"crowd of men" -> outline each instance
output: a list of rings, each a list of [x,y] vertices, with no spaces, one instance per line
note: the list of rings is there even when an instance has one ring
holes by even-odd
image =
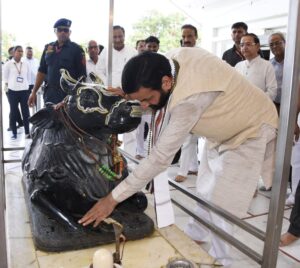
[[[123,135],[124,149],[142,161],[139,167],[108,196],[95,205],[79,222],[84,225],[95,222],[95,226],[108,216],[117,203],[125,199],[142,187],[171,163],[175,155],[181,149],[178,174],[175,179],[179,183],[185,181],[189,175],[198,175],[197,194],[212,201],[239,217],[247,210],[257,186],[258,178],[262,178],[264,185],[259,189],[269,191],[272,187],[277,121],[280,108],[281,92],[285,45],[285,37],[281,32],[270,34],[268,42],[271,51],[274,56],[270,61],[263,58],[258,36],[253,33],[248,33],[248,26],[243,22],[233,23],[231,30],[231,36],[234,43],[232,48],[224,52],[222,60],[197,46],[198,33],[197,28],[190,24],[182,25],[180,47],[168,53],[164,56],[159,53],[160,41],[157,36],[150,36],[142,40],[137,40],[135,49],[125,44],[125,29],[119,25],[113,26],[112,81],[108,81],[108,63],[106,47],[101,53],[99,45],[95,40],[90,40],[87,47],[88,59],[80,46],[70,40],[71,28],[71,21],[67,19],[60,19],[53,25],[57,40],[46,45],[39,64],[33,57],[32,48],[26,47],[26,58],[22,58],[23,50],[21,46],[14,46],[11,58],[4,66],[4,82],[10,106],[10,128],[13,134],[11,139],[17,139],[17,128],[24,125],[26,137],[30,138],[28,118],[29,108],[36,105],[37,91],[43,86],[43,102],[60,103],[66,95],[59,87],[60,68],[66,68],[74,79],[89,79],[89,74],[93,72],[100,77],[111,92],[127,98],[140,100],[141,105],[144,110],[141,123],[137,130]],[[291,220],[292,227],[282,239],[282,246],[289,244],[300,237],[299,186],[300,171],[299,142],[295,141],[293,152],[292,192],[286,203],[290,205],[295,204]],[[211,254],[226,266],[231,263],[228,245],[213,235]],[[150,123],[163,118],[159,129],[160,133],[154,142],[155,146],[148,157],[149,152],[145,150],[145,141],[149,129],[154,128]],[[210,219],[226,231],[233,232],[232,226],[199,205],[196,209],[198,215]],[[208,232],[191,219],[185,231],[195,240],[204,241]],[[207,141],[199,165],[197,152],[199,135]],[[21,117],[18,107],[20,103],[22,113]]]

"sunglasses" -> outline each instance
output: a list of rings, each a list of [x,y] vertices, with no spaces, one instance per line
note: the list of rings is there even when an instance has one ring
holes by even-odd
[[[98,49],[98,46],[89,46],[88,49]]]
[[[69,33],[70,31],[70,29],[68,28],[57,28],[57,32],[62,32]]]

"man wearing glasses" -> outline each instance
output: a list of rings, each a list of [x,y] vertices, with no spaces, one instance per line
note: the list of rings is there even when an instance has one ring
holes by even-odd
[[[60,74],[59,70],[63,68],[67,70],[74,79],[78,79],[83,76],[86,76],[86,72],[85,55],[83,49],[77,44],[70,40],[70,36],[71,32],[70,27],[72,22],[68,19],[62,18],[57,21],[54,25],[54,31],[57,37],[57,41],[50,43],[46,45],[42,55],[34,87],[28,101],[28,106],[33,107],[36,102],[36,94],[41,85],[45,81],[44,91],[43,95],[44,99],[44,103],[49,102],[56,104],[62,101],[67,94],[60,88],[59,79],[60,81]]]
[[[285,52],[285,38],[283,34],[284,33],[276,32],[278,33],[273,33],[269,38],[269,46],[271,51],[274,56],[270,61],[272,64],[274,68],[277,82],[277,94],[275,99],[274,102],[279,113],[280,108],[281,96],[281,92],[283,73],[284,60]]]

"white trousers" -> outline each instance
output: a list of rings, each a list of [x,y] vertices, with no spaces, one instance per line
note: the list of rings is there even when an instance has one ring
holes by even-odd
[[[198,161],[197,152],[198,144],[197,146],[198,138],[198,137],[192,134],[189,134],[181,148],[180,165],[179,172],[178,170],[178,175],[180,175],[186,177],[187,175],[189,170],[192,171],[197,171],[198,169]]]
[[[241,218],[245,216],[256,189],[259,176],[262,173],[272,181],[274,172],[275,156],[276,130],[269,126],[265,125],[261,129],[259,138],[249,139],[235,149],[225,151],[220,153],[217,148],[209,149],[209,143],[206,142],[200,163],[196,188],[198,195],[202,198],[210,201],[225,210]],[[192,239],[200,241],[205,241],[208,234],[210,234],[212,247],[209,253],[225,266],[231,265],[232,260],[230,253],[231,246],[191,218],[185,230],[185,231]],[[204,218],[230,234],[233,235],[233,225],[198,204],[195,211],[198,216]]]
[[[134,130],[128,133],[124,133],[123,136],[123,140],[124,150],[128,153],[132,155],[134,157],[135,155],[137,143],[136,142],[136,130]]]
[[[151,119],[152,115],[148,113],[146,113],[142,115],[141,122],[136,131],[136,155],[139,155],[145,157],[147,153],[144,146],[144,139],[145,123],[147,123],[150,130]]]

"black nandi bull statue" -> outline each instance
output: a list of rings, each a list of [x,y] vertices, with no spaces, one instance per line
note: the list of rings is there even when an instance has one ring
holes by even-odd
[[[109,94],[99,82],[95,76],[91,77],[99,84],[86,84],[72,79],[66,71],[62,69],[60,84],[63,89],[68,95],[59,109],[54,109],[54,105],[48,104],[29,119],[32,124],[32,143],[26,147],[23,157],[22,166],[24,174],[23,181],[28,207],[30,212],[33,236],[36,246],[42,250],[54,251],[83,248],[113,242],[115,238],[112,225],[103,223],[97,228],[80,226],[77,222],[100,198],[106,196],[128,173],[125,160],[117,150],[118,144],[116,134],[130,131],[136,128],[140,122],[141,110],[138,102],[128,101],[120,97]],[[147,206],[147,200],[143,193],[138,193],[119,205],[110,217],[121,223],[124,228],[124,234],[127,239],[139,239],[153,232],[153,222],[143,212]]]

